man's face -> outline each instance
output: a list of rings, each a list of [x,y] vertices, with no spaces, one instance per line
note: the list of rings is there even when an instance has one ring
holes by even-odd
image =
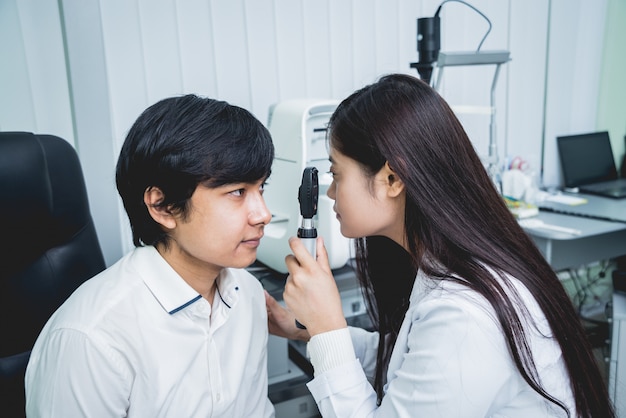
[[[176,215],[176,227],[170,231],[171,241],[167,259],[178,271],[182,267],[198,274],[205,272],[216,277],[220,270],[226,267],[245,268],[254,262],[264,227],[271,219],[271,215],[262,196],[265,178],[254,183],[240,183],[211,188],[199,185],[192,195],[187,216],[183,219],[180,215]]]

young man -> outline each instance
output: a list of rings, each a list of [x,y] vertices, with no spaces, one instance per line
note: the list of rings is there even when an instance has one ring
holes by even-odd
[[[188,95],[164,99],[145,110],[130,129],[118,159],[116,176],[117,186],[130,221],[135,249],[111,267],[83,284],[48,321],[34,346],[26,374],[27,416],[32,417],[271,417],[275,412],[267,396],[267,316],[262,286],[245,268],[255,260],[257,248],[271,216],[262,198],[264,183],[270,172],[275,151],[268,131],[250,112],[224,102]]]

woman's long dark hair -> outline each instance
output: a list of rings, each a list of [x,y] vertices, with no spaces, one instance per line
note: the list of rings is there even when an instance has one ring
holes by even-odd
[[[484,296],[495,311],[512,357],[523,378],[539,394],[567,411],[565,405],[545,391],[540,384],[516,299],[508,296],[515,293],[505,274],[518,279],[530,292],[542,310],[562,351],[579,415],[583,417],[613,417],[614,413],[607,391],[584,330],[570,299],[551,267],[508,210],[485,170],[462,126],[445,101],[427,84],[412,76],[396,74],[383,77],[377,82],[354,93],[340,104],[330,119],[329,139],[331,146],[359,163],[368,175],[376,174],[387,161],[406,186],[405,231],[409,252],[385,237],[364,237],[356,240],[357,269],[373,320],[380,334],[377,366],[374,386],[381,403],[389,358],[409,303],[409,298],[418,268],[431,277],[459,282]],[[488,268],[498,273],[497,279]]]

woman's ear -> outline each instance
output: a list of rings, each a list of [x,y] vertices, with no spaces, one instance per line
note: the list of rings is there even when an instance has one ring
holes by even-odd
[[[401,194],[404,190],[404,184],[403,182],[390,166],[388,160],[382,169],[386,180],[388,190],[387,192],[390,197],[395,197]]]
[[[168,208],[160,205],[164,199],[164,195],[160,188],[156,187],[148,187],[144,193],[144,202],[150,215],[156,222],[169,229],[172,229],[176,227],[176,220]]]

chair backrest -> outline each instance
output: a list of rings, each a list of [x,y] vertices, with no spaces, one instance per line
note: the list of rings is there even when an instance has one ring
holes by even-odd
[[[24,374],[32,346],[43,326],[51,315],[79,285],[105,268],[105,263],[90,211],[82,168],[75,150],[66,140],[50,135],[37,135],[26,132],[0,132],[0,217],[2,236],[0,240],[0,399],[0,416],[24,416]]]

